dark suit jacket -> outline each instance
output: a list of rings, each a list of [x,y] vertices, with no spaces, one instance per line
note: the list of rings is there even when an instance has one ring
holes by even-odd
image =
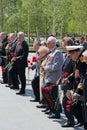
[[[20,68],[27,67],[28,66],[27,62],[28,52],[28,43],[27,45],[26,41],[22,41],[24,42],[20,45],[21,44],[17,44],[15,51],[15,52],[17,55],[16,59],[17,59],[15,63],[16,67]]]
[[[71,60],[69,56],[67,56],[63,65],[62,70],[64,74],[65,72],[69,74],[68,75],[72,74],[74,72],[75,68],[75,62]],[[73,89],[74,77],[70,77],[70,79],[69,77],[70,83],[65,84],[67,85],[62,85],[62,88],[63,90],[65,94],[67,90],[69,90]]]

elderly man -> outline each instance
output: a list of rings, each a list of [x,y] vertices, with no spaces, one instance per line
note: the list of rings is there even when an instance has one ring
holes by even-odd
[[[73,62],[72,60],[67,53],[66,46],[72,46],[73,44],[73,40],[69,37],[64,37],[62,41],[62,45],[63,53],[64,62],[62,68],[61,82],[62,86],[61,84],[61,87],[63,91],[63,98],[62,102],[63,104],[64,112],[67,118],[67,122],[62,125],[62,127],[65,127],[74,126],[75,122],[74,124],[74,119],[72,111],[70,111],[70,112],[66,110],[66,106],[67,102],[68,98],[67,100],[66,94],[67,90],[71,90],[74,88],[72,87],[74,83],[72,80],[70,85],[69,83],[66,84],[62,84],[63,79],[64,78],[65,78],[64,74],[65,75],[66,73],[66,78],[67,77],[74,72],[75,64],[74,60]]]
[[[18,42],[16,46],[15,52],[16,54],[16,56],[13,56],[12,60],[10,61],[14,62],[15,74],[16,72],[19,76],[19,78],[21,82],[21,88],[19,92],[17,94],[21,95],[24,94],[25,94],[26,81],[25,70],[25,69],[28,65],[27,64],[28,50],[28,45],[24,39],[24,33],[23,32],[19,32],[17,36],[18,38]],[[15,78],[14,79],[15,81]]]
[[[33,70],[36,69],[36,71],[33,79],[31,83],[33,91],[35,98],[34,100],[30,100],[30,101],[35,102],[39,102],[40,100],[39,86],[39,75],[38,70],[39,72],[39,67],[40,65],[39,64],[41,63],[37,62],[35,64],[31,65],[29,65],[29,68]],[[33,47],[36,53],[36,57],[38,57],[38,50],[40,46],[40,42],[39,41],[35,41],[33,45]]]
[[[54,117],[56,113],[55,113],[55,107],[54,109],[56,98],[57,100],[58,92],[58,87],[57,89],[56,84],[57,78],[58,80],[61,74],[63,61],[63,56],[61,51],[57,49],[59,48],[56,47],[56,38],[52,36],[48,38],[47,41],[47,47],[48,47],[50,51],[50,55],[49,53],[46,64],[43,68],[45,75],[45,84],[43,85],[42,92],[45,100],[50,110],[51,114],[49,117],[50,118]],[[60,113],[57,113],[58,115],[55,116],[58,118],[60,118]]]
[[[6,49],[7,55],[8,59],[7,57],[9,63],[10,63],[12,58],[12,54],[15,53],[15,49],[18,42],[16,34],[12,33],[10,35],[9,33],[8,40],[9,38],[9,43],[6,47],[5,49]],[[12,66],[10,67],[8,67],[8,85],[6,85],[6,87],[10,87],[12,89],[19,89],[19,82],[16,81],[18,81],[18,77],[14,70],[14,67]],[[13,80],[12,76],[13,78],[15,75],[15,80]],[[14,86],[13,84],[14,81]],[[14,76],[13,77],[13,75],[14,75]],[[17,83],[17,84],[16,85],[16,83]]]

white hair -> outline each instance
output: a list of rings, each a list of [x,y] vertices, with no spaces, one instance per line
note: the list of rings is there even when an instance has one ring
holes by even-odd
[[[10,32],[9,37],[16,37],[16,34],[15,33],[11,33]]]
[[[86,57],[87,57],[87,50],[86,50],[81,54]]]
[[[0,35],[6,35],[6,32],[1,32]]]
[[[18,32],[17,36],[22,35],[24,38],[24,32]]]
[[[50,42],[56,44],[57,39],[55,37],[51,36],[47,39],[47,42]]]

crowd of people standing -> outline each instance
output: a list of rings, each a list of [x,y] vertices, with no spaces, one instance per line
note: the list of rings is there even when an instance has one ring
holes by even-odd
[[[61,126],[64,127],[79,127],[84,125],[84,129],[86,130],[87,128],[87,107],[86,86],[87,80],[86,82],[87,70],[87,42],[83,41],[83,37],[80,38],[79,43],[75,42],[71,37],[64,37],[62,40],[62,53],[61,51],[56,45],[56,38],[52,36],[50,36],[45,43],[34,42],[34,48],[36,52],[36,56],[37,54],[40,58],[40,61],[36,62],[36,64],[34,65],[29,65],[29,69],[33,69],[34,66],[36,69],[36,73],[34,78],[32,81],[32,87],[35,97],[35,99],[30,101],[34,102],[38,102],[41,104],[36,107],[39,108],[45,108],[45,109],[41,111],[46,113],[44,114],[49,114],[48,118],[53,118],[60,119],[62,110],[63,110],[67,119],[66,123]],[[62,92],[63,90],[63,96],[62,103],[60,103],[59,87],[60,85]]]
[[[48,118],[54,118],[59,119],[61,118],[61,114],[64,110],[64,113],[67,119],[66,123],[61,126],[64,127],[79,127],[83,125],[84,125],[84,129],[87,130],[87,98],[86,94],[87,86],[86,88],[87,82],[87,41],[86,43],[84,37],[81,37],[78,43],[73,39],[70,37],[64,37],[62,40],[62,51],[60,50],[56,44],[57,39],[53,36],[49,37],[46,42],[35,41],[33,45],[34,49],[36,53],[36,57],[32,57],[36,64],[31,64],[29,60],[28,59],[28,50],[29,48],[27,43],[25,40],[24,34],[23,32],[19,32],[16,37],[15,33],[11,33],[7,36],[6,32],[1,32],[0,35],[0,65],[2,70],[2,74],[3,82],[0,83],[6,83],[6,87],[10,87],[12,89],[17,89],[19,90],[18,95],[24,95],[26,91],[25,92],[26,86],[26,78],[25,71],[26,67],[33,70],[36,69],[35,75],[33,79],[32,80],[31,84],[35,98],[32,102],[37,102],[41,103],[36,107],[39,108],[43,108],[45,109],[41,111],[46,113],[44,114],[49,114]],[[60,85],[62,92],[63,90],[63,96],[62,103],[60,102],[59,87]],[[20,83],[21,87],[18,87]]]
[[[28,65],[27,61],[28,53],[28,45],[25,40],[24,37],[25,37],[23,32],[19,32],[17,35],[12,33],[7,36],[8,35],[4,32],[1,32],[0,35],[0,42],[1,40],[0,45],[0,64],[2,71],[2,75],[3,81],[0,83],[4,83],[8,85],[5,85],[9,87],[12,89],[18,89],[19,91],[20,92],[16,93],[17,94],[25,94],[26,81],[25,70],[25,69]],[[21,83],[21,87],[20,91],[19,88],[19,83],[20,83]],[[18,81],[20,80],[20,82]]]

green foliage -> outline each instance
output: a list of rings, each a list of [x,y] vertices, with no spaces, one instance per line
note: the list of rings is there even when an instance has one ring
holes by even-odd
[[[87,0],[0,0],[0,31],[15,32],[21,31],[28,32],[28,31],[34,35],[34,36],[36,35],[38,37],[43,34],[44,35],[49,34],[47,33],[54,34],[56,32],[60,33],[62,38],[62,34],[67,32],[70,33],[80,33],[78,34],[85,33],[86,35],[87,31],[87,16],[86,18],[87,10]]]

